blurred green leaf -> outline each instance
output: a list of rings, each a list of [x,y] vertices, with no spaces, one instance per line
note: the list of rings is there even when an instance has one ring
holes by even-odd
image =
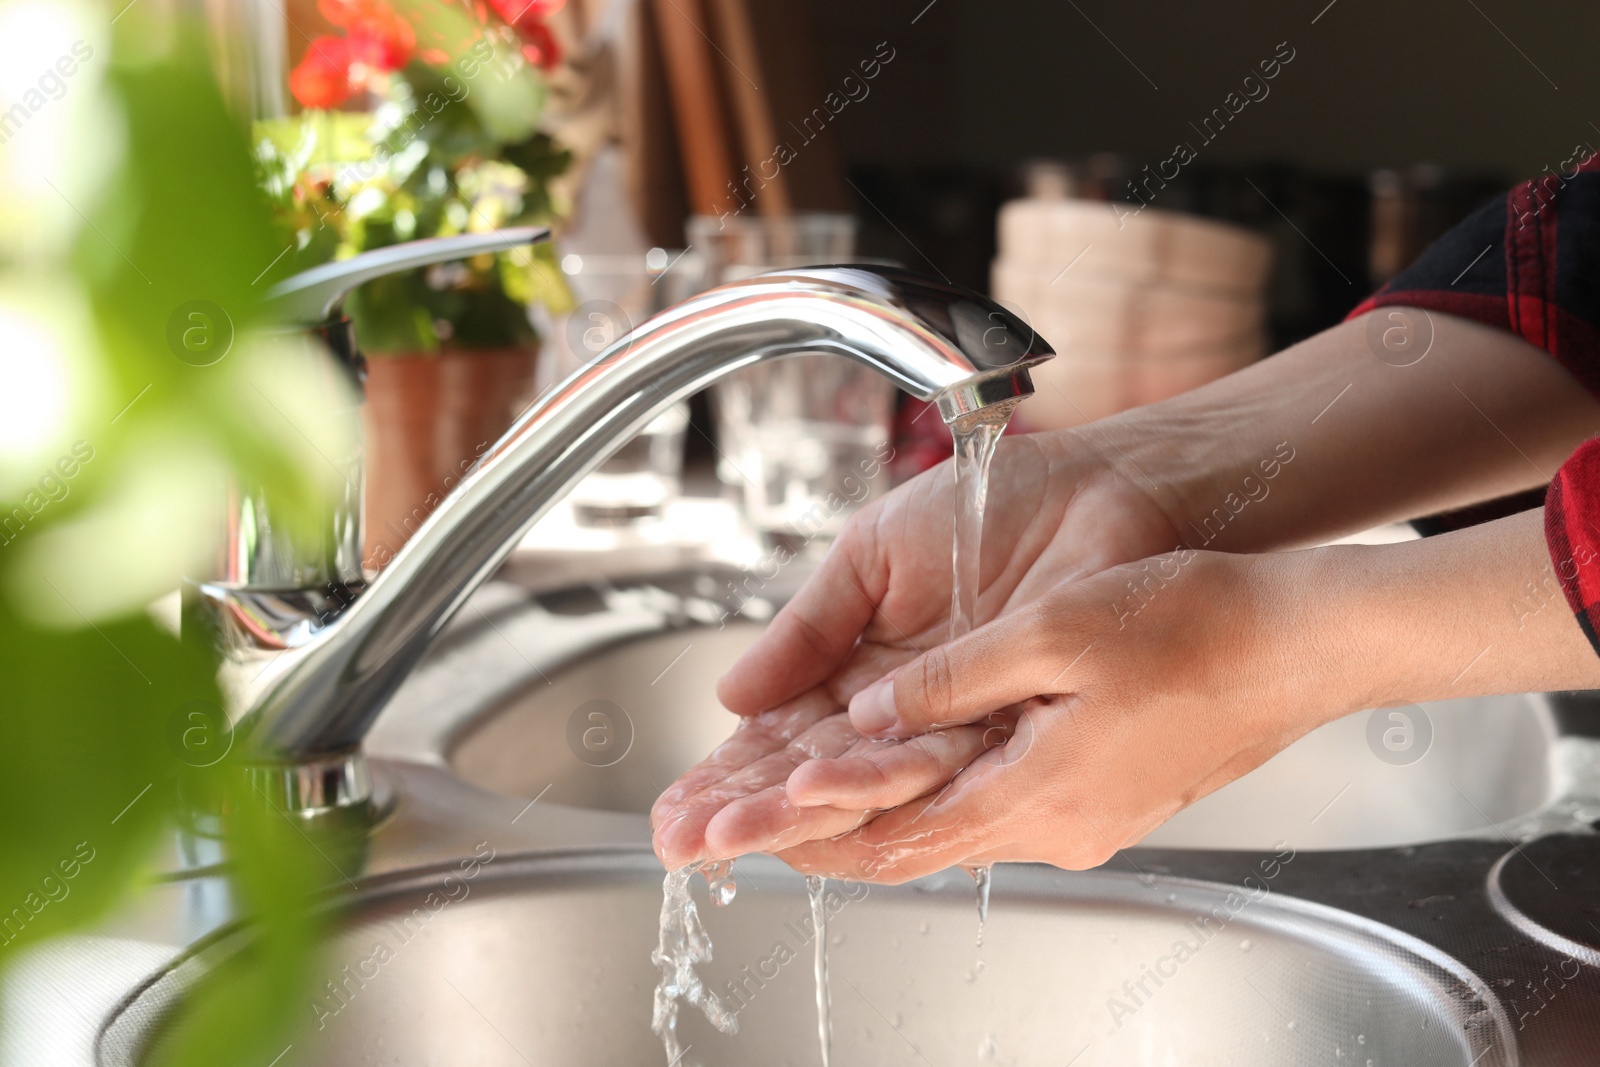
[[[528,137],[536,130],[544,102],[544,83],[537,70],[525,61],[513,32],[491,19],[488,25],[473,16],[470,6],[436,3],[429,0],[400,0],[396,6],[406,12],[418,29],[419,43],[446,55],[444,73],[470,88],[466,101],[488,134],[503,143],[515,143]]]
[[[162,631],[149,619],[134,618],[66,632],[50,632],[28,625],[0,605],[0,677],[6,680],[5,709],[8,765],[0,780],[0,809],[5,812],[0,880],[0,962],[25,944],[98,917],[124,893],[147,860],[156,832],[173,811],[177,771],[182,767],[167,744],[166,731],[183,704],[192,700],[218,702],[210,662]]]
[[[90,108],[71,99],[27,135],[93,148],[106,171],[93,180],[55,170],[35,142],[7,141],[0,185],[32,167],[69,209],[55,213],[71,242],[38,242],[0,262],[0,302],[45,316],[63,350],[36,343],[37,355],[76,369],[64,433],[84,446],[42,473],[0,454],[6,484],[36,485],[0,541],[0,712],[9,760],[0,781],[0,966],[41,937],[91,922],[139,891],[159,835],[172,832],[180,795],[193,799],[201,782],[182,740],[193,710],[221,704],[207,648],[171,636],[146,610],[149,595],[178,588],[183,572],[207,566],[209,525],[226,473],[271,495],[275,521],[311,531],[340,479],[322,454],[335,447],[315,385],[327,367],[300,351],[266,343],[262,296],[272,264],[289,252],[257,187],[249,139],[230,119],[211,76],[200,28],[157,4],[126,8],[109,46],[107,13],[92,9],[96,61],[71,91],[99,95]],[[253,924],[259,948],[216,983],[206,983],[183,1017],[169,1062],[212,1066],[291,1031],[319,928],[306,904],[308,892],[331,881],[325,861],[283,817],[232,801],[224,844],[238,917]],[[197,357],[182,339],[203,322],[204,336],[233,342]],[[81,321],[61,322],[56,308],[82,308]],[[0,343],[16,343],[15,324],[0,323]],[[26,364],[21,377],[0,389],[34,387]],[[213,772],[236,774],[238,751]],[[199,301],[209,310],[198,320],[186,312]]]
[[[360,818],[333,821],[290,817],[254,790],[237,767],[219,768],[211,779],[228,814],[224,830],[234,849],[230,883],[239,909],[251,922],[226,941],[199,994],[188,999],[157,1033],[151,1060],[156,1067],[273,1062],[315,1016],[309,1007],[314,999],[319,950],[333,917],[333,902],[360,871],[367,830]]]

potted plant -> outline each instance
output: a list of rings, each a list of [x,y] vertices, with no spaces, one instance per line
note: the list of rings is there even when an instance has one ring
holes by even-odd
[[[538,128],[545,94],[543,75],[560,60],[559,46],[544,20],[562,0],[496,0],[491,4],[422,0],[319,0],[322,13],[340,32],[315,38],[288,79],[291,92],[305,110],[292,117],[258,124],[257,162],[291,252],[284,257],[290,271],[409,240],[557,221],[563,213],[550,184],[569,164],[569,154]],[[366,567],[376,571],[388,561],[477,458],[532,397],[538,339],[527,310],[537,302],[563,312],[571,299],[548,243],[404,273],[370,283],[350,296],[346,307],[367,357]]]

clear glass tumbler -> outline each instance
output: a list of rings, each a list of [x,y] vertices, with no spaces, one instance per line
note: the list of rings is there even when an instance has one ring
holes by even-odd
[[[562,359],[560,378],[598,358],[613,343],[656,313],[698,291],[703,286],[702,261],[695,255],[654,249],[643,255],[564,255],[561,266],[577,302],[572,312],[552,325]],[[621,526],[660,518],[668,504],[681,494],[685,438],[689,420],[688,404],[680,403],[669,407],[573,490],[570,500],[576,522],[588,526]]]
[[[760,531],[805,541],[836,536],[851,511],[888,489],[894,386],[881,375],[836,356],[796,356],[748,368],[715,385],[713,399],[721,451],[719,473],[741,491],[749,518]]]
[[[835,356],[793,357],[745,369],[719,382],[711,391],[720,449],[718,477],[743,499],[749,519],[761,532],[804,541],[835,536],[852,510],[887,489],[894,387],[878,373]],[[704,258],[707,284],[726,282],[785,267],[845,263],[855,260],[856,219],[844,214],[803,214],[785,218],[737,217],[693,217],[688,224],[689,244]]]

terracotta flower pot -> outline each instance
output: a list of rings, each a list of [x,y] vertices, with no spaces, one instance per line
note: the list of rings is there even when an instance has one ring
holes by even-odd
[[[364,566],[372,572],[387,564],[470,467],[509,426],[533,397],[537,347],[496,349],[445,349],[436,354],[370,357],[368,364],[364,421],[366,433]]]

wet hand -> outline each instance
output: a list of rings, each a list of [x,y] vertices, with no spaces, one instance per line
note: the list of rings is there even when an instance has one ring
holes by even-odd
[[[794,806],[783,787],[794,769],[811,760],[850,755],[876,767],[903,792],[919,782],[932,791],[998,739],[998,721],[973,724],[902,744],[863,740],[843,712],[865,687],[947,638],[949,627],[954,490],[951,464],[943,464],[854,515],[815,575],[719,684],[718,693],[727,707],[746,718],[731,739],[661,795],[652,813],[656,850],[668,867],[831,836],[858,826],[874,813],[864,804]],[[981,624],[1104,568],[1175,547],[1178,534],[1151,497],[1102,458],[1088,438],[1069,432],[1002,440],[992,468],[976,622]]]

